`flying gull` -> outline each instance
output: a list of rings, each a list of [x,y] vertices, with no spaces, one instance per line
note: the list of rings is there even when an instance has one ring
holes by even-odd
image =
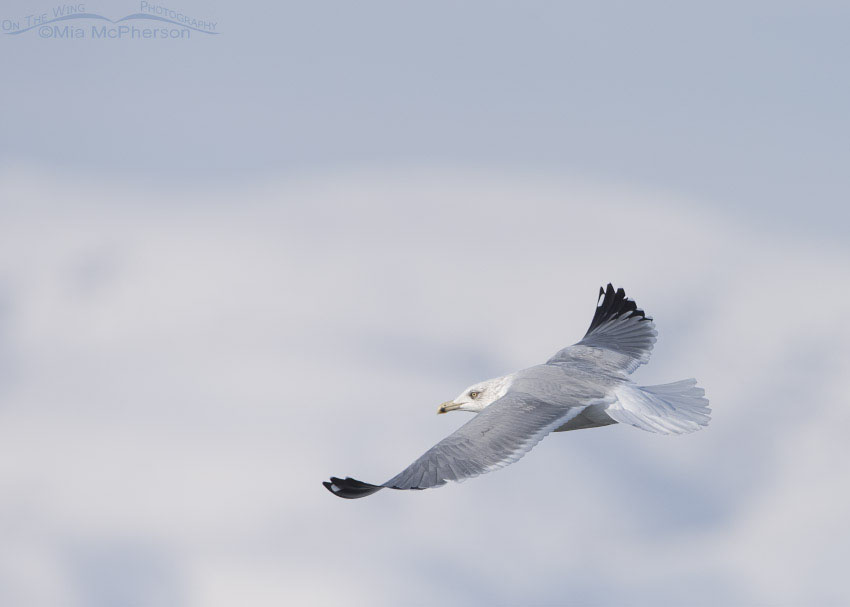
[[[442,403],[437,412],[466,411],[476,413],[474,418],[431,448],[404,470],[380,486],[349,478],[333,478],[322,484],[336,496],[349,499],[365,497],[385,488],[401,490],[418,490],[441,486],[448,481],[462,481],[506,466],[520,459],[549,433],[604,426],[620,422],[648,431],[663,434],[688,434],[709,424],[710,410],[702,388],[697,387],[695,378],[662,385],[638,386],[628,376],[640,365],[648,362],[657,334],[653,321],[620,289],[615,290],[609,282],[606,289],[600,288],[596,310],[589,328],[582,340],[559,351],[546,362],[511,374],[472,385],[453,400]]]

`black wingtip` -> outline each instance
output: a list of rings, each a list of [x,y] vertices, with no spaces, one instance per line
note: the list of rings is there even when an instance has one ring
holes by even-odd
[[[620,288],[615,290],[612,284],[608,283],[606,288],[600,288],[597,307],[590,326],[586,334],[588,334],[607,321],[618,318],[625,315],[629,317],[636,316],[640,317],[639,320],[652,320],[651,318],[647,318],[643,310],[639,309],[634,301],[627,298],[624,289]]]
[[[322,482],[323,486],[335,496],[346,499],[355,499],[365,497],[374,493],[382,489],[382,486],[369,484],[349,477],[342,479],[335,477],[331,477],[329,481]]]

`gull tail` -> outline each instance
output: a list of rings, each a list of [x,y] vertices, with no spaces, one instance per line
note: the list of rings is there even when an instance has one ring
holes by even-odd
[[[335,477],[331,477],[330,481],[323,482],[324,487],[338,497],[348,499],[355,499],[368,496],[382,489],[384,487],[359,481],[349,477],[342,479]]]
[[[607,407],[605,411],[610,417],[618,422],[626,423],[647,431],[664,434],[683,434],[693,432],[709,424],[711,411],[704,390],[696,385],[696,379],[688,379],[667,384],[651,386],[639,386],[630,383],[622,385],[615,390],[617,401]]]

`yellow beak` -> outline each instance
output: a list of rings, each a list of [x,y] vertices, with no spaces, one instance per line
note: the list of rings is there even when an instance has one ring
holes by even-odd
[[[452,401],[446,401],[439,406],[437,413],[440,414],[446,413],[453,410],[459,409],[461,405],[456,404]]]

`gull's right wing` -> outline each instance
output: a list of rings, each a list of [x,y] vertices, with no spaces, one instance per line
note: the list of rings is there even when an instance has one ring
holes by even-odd
[[[652,350],[657,338],[657,333],[652,319],[647,317],[634,301],[626,297],[623,288],[615,290],[610,282],[605,289],[600,288],[597,307],[589,329],[581,341],[560,351],[548,360],[547,364],[601,363],[622,372],[631,373],[639,366],[648,362]],[[585,349],[594,347],[599,353],[598,357]]]
[[[448,481],[462,481],[506,466],[520,459],[548,434],[580,412],[582,407],[567,407],[548,403],[524,393],[509,393],[487,407],[453,433],[435,445],[403,471],[382,485],[373,485],[350,478],[341,479],[333,477],[322,485],[339,497],[351,499],[364,497],[385,488],[406,490],[431,488],[444,485]]]

